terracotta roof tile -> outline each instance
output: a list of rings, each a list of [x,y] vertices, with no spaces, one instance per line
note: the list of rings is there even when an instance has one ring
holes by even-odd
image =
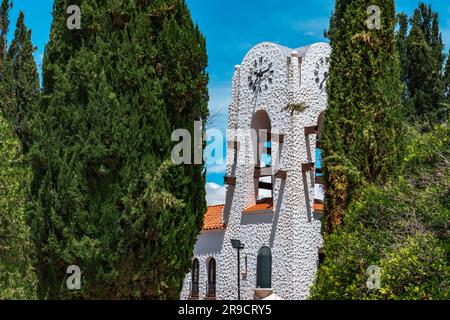
[[[273,199],[269,198],[265,198],[257,202],[256,204],[249,207],[244,210],[244,213],[248,213],[262,211],[272,210],[273,208]]]
[[[217,206],[212,206],[208,207],[207,211],[204,217],[204,221],[203,230],[222,230],[226,227],[225,226],[223,222],[223,213],[224,205],[215,205]]]

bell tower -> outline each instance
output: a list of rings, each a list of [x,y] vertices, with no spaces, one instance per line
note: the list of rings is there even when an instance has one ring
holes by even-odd
[[[240,252],[243,262],[239,271],[242,299],[258,299],[274,294],[284,299],[305,299],[314,280],[319,261],[319,252],[322,246],[321,225],[321,216],[323,209],[322,183],[320,163],[315,157],[320,155],[320,130],[327,105],[326,84],[328,73],[330,49],[329,44],[319,43],[296,49],[291,49],[271,43],[261,43],[250,50],[241,64],[235,68],[232,87],[232,102],[229,109],[228,132],[227,172],[225,179],[227,190],[224,212],[225,234],[218,266],[217,290],[219,299],[236,299],[237,273],[236,253],[231,244],[231,239],[239,239],[246,247]],[[262,289],[261,285],[271,287]]]

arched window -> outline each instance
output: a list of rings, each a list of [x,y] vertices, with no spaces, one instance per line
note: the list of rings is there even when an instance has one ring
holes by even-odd
[[[207,293],[208,297],[215,297],[216,295],[216,260],[213,258],[212,257],[209,261],[208,266],[208,284]]]
[[[192,277],[191,288],[191,296],[194,297],[198,297],[199,293],[199,261],[197,258],[193,260],[192,270],[191,273]]]
[[[271,249],[268,247],[263,247],[258,251],[257,264],[257,288],[261,288],[268,289],[272,287],[272,260]]]
[[[272,162],[272,154],[271,131],[272,128],[270,119],[268,114],[265,110],[260,110],[254,114],[251,125],[255,135],[253,138],[255,157],[255,183],[257,192],[256,197],[256,202],[263,200],[270,201],[273,197],[273,185]]]

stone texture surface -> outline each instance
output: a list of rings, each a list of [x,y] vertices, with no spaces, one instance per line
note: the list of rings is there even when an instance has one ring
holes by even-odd
[[[260,248],[267,245],[272,251],[272,281],[273,293],[285,299],[304,299],[308,297],[310,287],[313,283],[318,263],[318,251],[322,244],[320,217],[313,212],[314,192],[314,172],[302,173],[302,163],[315,162],[316,135],[305,136],[304,127],[317,125],[319,115],[327,109],[326,87],[320,88],[324,73],[328,71],[330,48],[327,43],[318,43],[298,49],[291,49],[271,43],[261,43],[249,51],[241,65],[236,68],[233,80],[233,96],[229,111],[228,130],[228,140],[237,140],[241,142],[238,152],[228,148],[227,157],[227,175],[237,177],[237,186],[227,186],[227,200],[224,211],[224,221],[228,227],[222,232],[223,236],[209,240],[223,243],[206,245],[205,234],[200,235],[194,254],[200,258],[200,297],[204,296],[204,289],[207,278],[207,261],[212,255],[217,261],[217,299],[235,299],[237,290],[237,265],[236,250],[231,247],[230,239],[239,239],[246,245],[241,254],[241,272],[247,272],[247,277],[241,280],[241,299],[253,299],[256,286],[256,273],[257,255]],[[274,179],[274,207],[271,219],[265,213],[259,218],[245,219],[243,211],[249,206],[255,203],[256,192],[255,186],[253,153],[243,146],[252,146],[249,135],[239,133],[232,129],[245,130],[250,129],[253,115],[260,110],[264,110],[269,115],[273,132],[277,132],[285,135],[284,144],[272,143],[272,160],[275,171],[280,167],[287,171],[287,180]],[[256,96],[247,83],[252,64],[260,57],[265,57],[274,64],[273,85]],[[307,108],[301,112],[291,112],[286,110],[286,105],[304,103]],[[186,300],[189,295],[190,274],[187,274],[181,298]],[[222,248],[217,252],[206,252],[210,246]]]

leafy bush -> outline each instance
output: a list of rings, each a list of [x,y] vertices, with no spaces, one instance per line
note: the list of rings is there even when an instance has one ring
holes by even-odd
[[[32,248],[29,231],[26,221],[24,211],[24,205],[27,186],[30,180],[30,170],[24,164],[19,140],[4,118],[0,117],[0,299],[30,299],[35,297],[35,292],[36,280],[31,258]]]
[[[450,298],[450,272],[449,255],[450,209],[449,205],[450,161],[450,131],[448,125],[440,125],[429,133],[421,134],[413,128],[409,128],[408,143],[405,149],[403,168],[404,175],[382,187],[372,185],[365,188],[357,199],[353,201],[346,212],[344,222],[335,232],[326,237],[325,248],[326,259],[319,271],[316,282],[311,292],[312,299],[445,299]],[[372,265],[381,267],[381,289],[372,291],[367,290],[366,282],[368,278],[367,268]]]

